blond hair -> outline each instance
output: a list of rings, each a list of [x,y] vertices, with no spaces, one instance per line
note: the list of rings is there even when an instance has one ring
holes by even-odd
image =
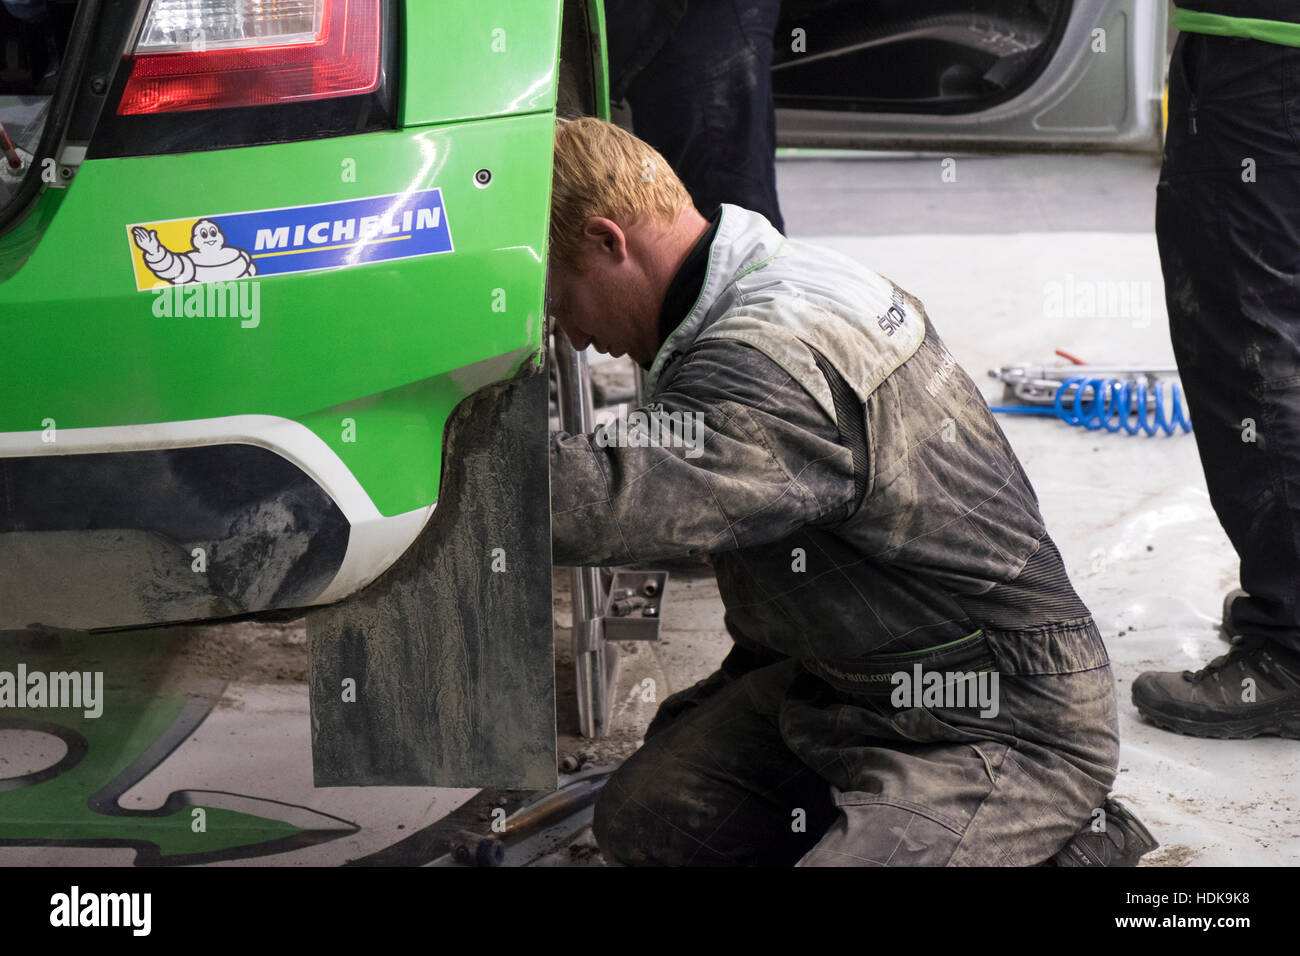
[[[670,226],[693,203],[687,191],[665,159],[654,148],[618,126],[590,117],[557,121],[551,205],[550,258],[568,267],[575,267],[584,227],[589,217],[605,217],[625,225],[653,219]]]

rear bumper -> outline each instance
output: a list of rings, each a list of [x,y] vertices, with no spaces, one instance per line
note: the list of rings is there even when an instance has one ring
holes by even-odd
[[[146,425],[0,434],[0,629],[33,626],[105,628],[224,617],[271,609],[330,603],[359,590],[388,568],[418,536],[434,510],[433,504],[385,518],[336,453],[307,426],[274,416],[246,415],[225,418]]]

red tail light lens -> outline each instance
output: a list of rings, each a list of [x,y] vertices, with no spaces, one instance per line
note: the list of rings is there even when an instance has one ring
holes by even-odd
[[[380,0],[153,0],[145,25],[131,58],[131,72],[117,111],[121,115],[154,114],[275,104],[372,93],[380,84],[382,35]]]

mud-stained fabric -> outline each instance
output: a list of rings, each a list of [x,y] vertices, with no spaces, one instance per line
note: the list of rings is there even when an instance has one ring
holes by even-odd
[[[622,564],[708,553],[726,609],[725,623],[737,646],[720,672],[664,702],[642,749],[616,773],[597,808],[596,833],[607,853],[627,863],[836,864],[1024,864],[1046,860],[1088,822],[1113,782],[1119,752],[1113,682],[1104,646],[1046,531],[1028,479],[976,387],[944,347],[921,303],[882,277],[828,252],[786,241],[755,213],[725,206],[699,303],[663,346],[653,366],[648,413],[700,416],[702,439],[692,445],[611,440],[611,433],[552,436],[553,557],[558,564]],[[886,660],[892,669],[971,670],[999,676],[997,708],[900,705],[859,691]],[[866,482],[859,506],[853,453],[837,418],[850,413],[842,390],[818,365],[819,356],[844,377],[865,444]]]
[[[729,679],[722,670],[703,687],[669,698],[662,707],[672,715],[651,725],[644,744],[610,779],[597,805],[593,828],[605,853],[625,865],[712,866],[771,866],[1032,865],[1042,861],[1090,821],[1091,808],[1101,806],[1115,769],[1114,686],[1106,665],[1069,675],[1004,682],[1002,718],[991,727],[967,720],[958,709],[892,709],[888,700],[856,701],[834,694],[790,659]],[[1035,727],[1036,741],[1014,736],[1016,720]],[[817,704],[812,710],[790,706],[799,697]],[[803,724],[818,709],[832,719]]]

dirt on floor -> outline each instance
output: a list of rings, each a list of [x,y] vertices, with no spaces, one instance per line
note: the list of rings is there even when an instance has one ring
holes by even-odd
[[[180,663],[202,675],[252,683],[307,683],[308,666],[305,618],[291,623],[275,624],[240,622],[222,625],[184,627],[175,629],[179,641]]]
[[[644,732],[664,696],[707,675],[726,648],[721,644],[693,649],[697,642],[665,626],[660,645],[628,641],[616,645],[618,658],[609,732],[597,741],[579,734],[576,677],[572,651],[569,569],[554,570],[552,599],[554,616],[557,756],[562,772],[584,765],[608,766],[622,761],[640,746]],[[156,639],[166,634],[166,655],[150,655],[146,666],[157,670],[159,679],[186,684],[193,682],[230,681],[257,684],[305,684],[309,673],[305,618],[279,623],[244,621],[179,626],[104,636],[104,640]],[[711,570],[701,568],[675,570],[665,609],[671,613],[674,594],[683,594],[694,578],[707,590],[713,590]],[[53,640],[57,637],[33,635],[30,640]],[[575,759],[565,766],[565,758]]]

